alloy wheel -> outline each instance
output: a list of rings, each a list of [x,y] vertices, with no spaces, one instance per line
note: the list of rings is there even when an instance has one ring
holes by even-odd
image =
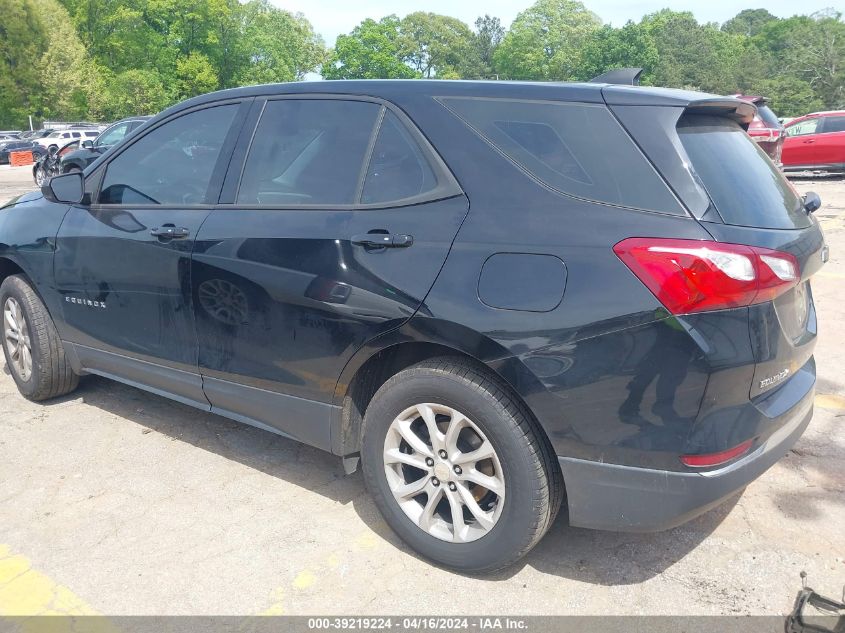
[[[25,382],[29,380],[32,374],[32,348],[28,324],[18,301],[12,297],[8,297],[4,305],[3,337],[9,359],[20,379]]]
[[[395,418],[387,431],[383,453],[386,478],[393,496],[407,517],[428,534],[442,540],[455,543],[465,543],[480,539],[491,531],[500,518],[505,498],[505,481],[500,461],[492,444],[478,426],[462,413],[448,406],[423,402],[408,408]]]

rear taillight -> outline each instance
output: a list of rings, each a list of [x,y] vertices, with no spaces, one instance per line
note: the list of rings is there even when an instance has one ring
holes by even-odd
[[[710,467],[720,465],[728,462],[748,452],[753,443],[753,439],[744,442],[736,446],[721,452],[715,453],[692,455],[682,455],[680,459],[683,464],[690,467]]]
[[[745,306],[771,300],[795,286],[800,278],[799,266],[795,257],[788,253],[757,247],[708,241],[655,238],[629,238],[614,245],[614,252],[651,291],[670,312],[675,315]]]

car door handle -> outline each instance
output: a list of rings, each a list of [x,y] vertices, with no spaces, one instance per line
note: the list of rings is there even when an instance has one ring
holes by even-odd
[[[187,238],[190,234],[190,230],[183,227],[177,227],[172,224],[165,224],[163,226],[151,229],[150,234],[161,239],[182,239]]]
[[[803,140],[804,145],[805,144],[811,144],[815,142],[815,140],[813,139]]]
[[[401,248],[410,247],[415,242],[412,235],[403,234],[366,233],[368,234],[356,235],[351,238],[352,244],[359,245],[369,248]]]

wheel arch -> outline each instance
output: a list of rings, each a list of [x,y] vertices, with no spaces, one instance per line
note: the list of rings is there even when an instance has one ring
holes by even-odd
[[[414,318],[401,327],[371,341],[359,350],[346,365],[335,390],[336,415],[332,423],[332,452],[341,456],[356,455],[360,450],[362,420],[368,405],[378,389],[392,376],[406,368],[430,358],[448,356],[464,358],[478,365],[505,383],[512,395],[532,419],[545,441],[549,441],[548,435],[527,402],[527,398],[539,389],[545,391],[541,383],[520,359],[492,339],[458,324],[430,318]]]
[[[15,261],[7,256],[0,255],[0,285],[7,278],[14,275],[23,275],[31,282],[31,278],[21,266]]]

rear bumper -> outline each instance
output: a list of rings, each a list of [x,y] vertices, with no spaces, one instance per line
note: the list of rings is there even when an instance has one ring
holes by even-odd
[[[758,477],[789,451],[804,431],[812,418],[814,389],[812,389],[784,416],[778,429],[750,454],[721,469],[704,472],[675,472],[617,465],[564,457],[558,457],[566,487],[570,524],[574,526],[617,531],[646,532],[665,530],[681,524],[720,504]]]

